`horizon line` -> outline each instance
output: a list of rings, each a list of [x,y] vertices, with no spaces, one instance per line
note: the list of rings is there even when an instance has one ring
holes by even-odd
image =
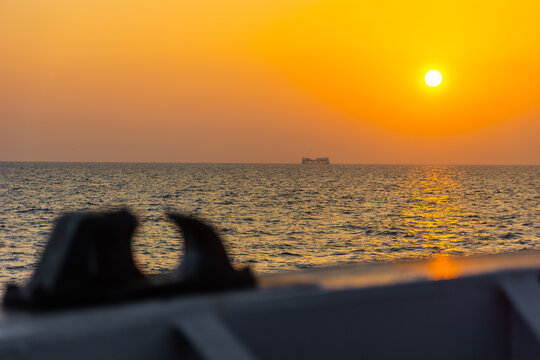
[[[354,165],[375,166],[379,165],[390,166],[540,166],[540,163],[515,163],[511,164],[505,163],[425,163],[368,163],[355,163],[339,162],[327,164],[303,164],[300,162],[208,162],[186,161],[82,161],[60,160],[0,160],[0,163],[48,163],[71,164],[167,164],[220,165],[302,165],[306,166],[337,165]]]

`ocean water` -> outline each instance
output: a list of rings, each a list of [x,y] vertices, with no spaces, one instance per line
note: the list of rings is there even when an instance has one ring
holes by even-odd
[[[540,166],[437,166],[293,165],[78,163],[0,163],[0,284],[22,281],[30,275],[51,231],[54,219],[66,212],[77,210],[96,210],[127,206],[139,217],[140,225],[133,243],[137,264],[146,274],[172,270],[181,259],[181,239],[164,215],[167,210],[173,209],[198,216],[214,225],[224,238],[230,256],[236,265],[250,265],[258,274],[348,263],[379,262],[424,258],[440,255],[469,255],[540,249]]]

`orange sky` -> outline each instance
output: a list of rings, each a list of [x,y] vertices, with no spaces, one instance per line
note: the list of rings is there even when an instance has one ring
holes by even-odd
[[[88,2],[69,0],[0,1],[0,160],[49,161],[160,161],[183,162],[298,162],[301,156],[330,156],[333,163],[540,164],[540,24],[540,3],[536,1],[389,1],[370,4],[350,0],[318,1],[296,0],[251,1],[245,0],[155,1],[99,0]],[[438,88],[430,88],[422,81],[426,70],[440,69],[444,80]]]

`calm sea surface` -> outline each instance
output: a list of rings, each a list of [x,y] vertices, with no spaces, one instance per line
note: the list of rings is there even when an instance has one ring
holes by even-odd
[[[150,164],[35,163],[0,163],[0,284],[10,281],[20,282],[29,275],[45,244],[55,218],[65,212],[80,209],[93,210],[126,205],[139,216],[141,223],[134,241],[137,262],[146,273],[170,270],[177,265],[182,247],[174,228],[164,217],[166,209],[175,209],[202,217],[219,229],[236,264],[248,264],[261,273],[300,269],[326,265],[360,262],[377,262],[430,257],[438,254],[467,255],[540,248],[540,167],[458,166],[275,165]]]

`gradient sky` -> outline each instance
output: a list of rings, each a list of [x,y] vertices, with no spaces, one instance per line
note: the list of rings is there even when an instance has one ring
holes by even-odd
[[[384,2],[281,0],[264,1],[232,0],[167,1],[109,0],[79,1],[71,0],[0,1],[0,161],[131,161],[296,163],[303,156],[328,156],[337,163],[540,164],[540,1],[388,1]],[[422,80],[426,71],[437,68],[443,75],[442,85],[430,89]]]

